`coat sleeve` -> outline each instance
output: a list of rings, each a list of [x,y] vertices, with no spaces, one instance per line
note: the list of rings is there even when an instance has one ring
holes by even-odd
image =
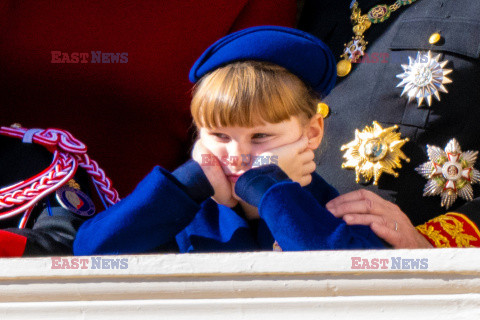
[[[421,233],[434,247],[480,247],[480,232],[478,227],[480,222],[480,198],[475,198],[474,200],[460,207],[453,212],[449,212],[438,216],[430,220],[423,224],[416,227],[417,231]]]
[[[200,208],[198,189],[210,190],[204,196],[214,192],[204,186],[196,185],[190,189],[164,169],[156,166],[138,185],[132,193],[118,203],[85,222],[78,231],[74,244],[74,255],[81,255],[142,253],[149,252],[174,240],[175,235],[185,228],[192,220]],[[186,180],[193,181],[191,174]],[[197,190],[194,197],[192,189]]]
[[[258,205],[260,216],[266,223],[282,250],[289,251],[335,249],[384,248],[382,241],[366,226],[349,226],[341,219],[335,217],[327,210],[319,202],[306,188],[302,188],[299,184],[288,179],[279,179],[278,170],[282,170],[276,166],[272,165],[251,170],[245,174],[244,181],[238,180],[236,189],[237,195],[249,197],[249,190],[253,189],[262,195]],[[314,190],[316,195],[329,194],[334,194],[331,187],[320,178],[313,181],[309,188]]]

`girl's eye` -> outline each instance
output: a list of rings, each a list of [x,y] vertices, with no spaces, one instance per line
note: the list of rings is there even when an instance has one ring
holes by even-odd
[[[256,141],[264,139],[270,137],[271,135],[263,133],[257,133],[252,136],[252,140]]]
[[[227,135],[226,134],[213,132],[214,133],[209,133],[212,135],[219,140],[220,140],[224,141],[229,140],[229,136]]]

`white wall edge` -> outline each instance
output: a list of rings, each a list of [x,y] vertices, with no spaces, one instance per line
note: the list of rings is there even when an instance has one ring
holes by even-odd
[[[79,318],[120,319],[138,317],[140,309],[146,317],[163,315],[168,319],[238,319],[271,318],[290,319],[300,316],[304,319],[316,319],[334,315],[338,318],[375,319],[374,315],[396,320],[400,310],[403,318],[409,315],[426,319],[462,319],[466,316],[480,315],[480,251],[476,249],[433,249],[428,250],[383,250],[349,251],[226,253],[218,254],[173,254],[73,257],[56,257],[56,266],[73,266],[74,259],[87,259],[89,263],[85,269],[54,269],[52,258],[0,259],[0,319],[23,319],[27,317],[51,319]],[[384,259],[390,261],[385,269],[352,269],[352,256],[370,261]],[[109,262],[123,258],[125,269],[92,269],[92,259]],[[423,259],[427,268],[404,269],[413,261]],[[393,269],[392,258],[410,262]]]

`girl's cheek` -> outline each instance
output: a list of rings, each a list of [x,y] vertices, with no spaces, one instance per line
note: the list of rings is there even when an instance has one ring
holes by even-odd
[[[252,156],[257,156],[263,153],[264,152],[268,151],[268,147],[269,143],[264,143],[260,144],[252,144],[251,149]]]
[[[264,153],[270,151],[270,150],[275,148],[275,143],[266,142],[268,143],[263,143],[255,146],[251,148],[252,154],[252,156],[259,156]]]
[[[224,167],[228,165],[227,158],[228,160],[228,153],[226,148],[224,145],[216,143],[215,143],[208,147],[207,147],[218,160],[220,163],[222,167]]]
[[[209,136],[205,137],[202,137],[202,140],[205,147],[209,150],[216,156],[221,156],[222,150],[224,150],[225,149],[223,145],[222,144],[217,142],[211,137],[207,137]]]

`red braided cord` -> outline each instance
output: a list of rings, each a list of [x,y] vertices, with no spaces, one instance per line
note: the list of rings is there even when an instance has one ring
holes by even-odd
[[[36,143],[44,146],[54,153],[54,158],[51,164],[48,168],[37,175],[31,178],[11,186],[0,189],[0,210],[6,208],[18,205],[20,206],[12,210],[0,213],[0,219],[4,219],[12,216],[29,209],[42,198],[58,189],[74,176],[76,170],[79,165],[91,175],[93,183],[97,186],[100,193],[111,206],[120,200],[117,192],[112,186],[111,180],[106,176],[104,171],[99,167],[97,163],[88,157],[85,144],[76,139],[68,131],[57,129],[49,129],[43,130],[39,129],[33,135],[31,140]],[[0,127],[0,134],[5,135],[10,137],[23,138],[29,129],[23,128]],[[25,226],[28,216],[24,216],[21,225]]]
[[[75,170],[78,166],[78,161],[72,155],[56,153],[59,155],[53,158],[56,160],[52,170],[40,177],[37,181],[25,188],[2,194],[0,194],[0,209],[16,206],[20,206],[12,210],[0,213],[0,219],[5,219],[15,215],[24,211],[35,205],[39,200],[56,190],[74,177]]]
[[[32,141],[36,143],[44,146],[51,151],[51,148],[63,150],[70,153],[77,154],[84,154],[87,152],[87,148],[85,144],[75,138],[67,131],[59,129],[52,128],[48,129],[37,129],[41,132],[36,132],[33,136]],[[6,135],[12,137],[23,138],[28,129],[23,128],[0,127],[0,134]]]
[[[44,176],[54,169],[55,166],[58,161],[58,157],[60,157],[60,154],[56,151],[55,150],[53,159],[50,165],[44,170],[35,176],[23,181],[21,181],[13,185],[5,187],[1,189],[0,190],[0,195],[6,194],[7,192],[11,192],[16,190],[20,190],[30,185],[39,180]]]

